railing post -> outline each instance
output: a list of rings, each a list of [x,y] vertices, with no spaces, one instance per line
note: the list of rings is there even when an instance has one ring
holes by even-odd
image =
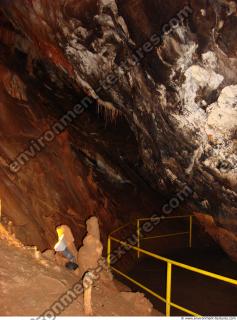
[[[111,265],[111,239],[109,235],[108,239],[107,250],[107,262],[109,269]]]
[[[167,264],[167,276],[166,293],[166,316],[170,317],[171,305],[171,289],[172,273],[172,265],[169,261]]]
[[[141,220],[137,219],[137,246],[140,250],[140,221]],[[139,260],[140,256],[140,251],[137,251],[137,257]]]
[[[189,248],[192,248],[192,236],[193,222],[193,216],[190,216],[190,220],[189,233]]]

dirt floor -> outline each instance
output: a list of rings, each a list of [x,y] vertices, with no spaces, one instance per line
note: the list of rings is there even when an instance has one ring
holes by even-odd
[[[189,309],[198,314],[205,316],[237,316],[237,286],[232,285],[179,268],[173,266],[172,283],[172,302]],[[237,279],[237,264],[230,260],[222,250],[215,247],[198,249],[180,249],[165,256],[177,261],[234,279]],[[144,258],[136,265],[134,269],[128,273],[134,279],[139,281],[144,285],[165,298],[166,288],[166,272],[167,270],[166,263],[159,262],[151,258]],[[155,308],[165,313],[165,304],[159,301],[154,297],[147,293],[146,296],[153,304]],[[137,286],[132,284],[126,280],[116,276],[117,279],[130,286],[133,290],[137,290]],[[173,308],[171,316],[187,316],[187,315]]]
[[[78,278],[75,273],[57,265],[52,261],[44,257],[34,248],[25,247],[12,237],[8,235],[0,224],[0,254],[1,258],[0,267],[0,316],[38,316],[42,314],[77,282]],[[96,316],[125,316],[162,315],[153,309],[151,304],[141,293],[132,293],[129,288],[110,278],[104,275],[95,284],[92,291],[92,300],[93,314]],[[64,316],[84,316],[83,302],[83,298],[81,294],[61,315]]]

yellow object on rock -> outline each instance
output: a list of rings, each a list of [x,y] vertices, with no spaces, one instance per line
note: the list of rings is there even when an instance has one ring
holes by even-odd
[[[58,240],[64,233],[64,232],[62,228],[60,227],[59,226],[56,230],[58,235]]]

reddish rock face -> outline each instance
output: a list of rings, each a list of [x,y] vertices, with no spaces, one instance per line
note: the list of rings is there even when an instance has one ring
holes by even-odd
[[[110,130],[104,127],[104,118],[99,115],[85,113],[78,121],[45,145],[40,152],[36,152],[40,145],[36,145],[37,139],[50,130],[59,117],[50,111],[51,103],[46,97],[42,97],[37,83],[23,82],[19,76],[2,65],[0,69],[1,75],[1,120],[1,180],[0,191],[2,202],[3,223],[13,222],[11,228],[18,238],[26,244],[36,245],[42,250],[54,245],[56,240],[56,227],[63,223],[70,225],[75,234],[77,246],[85,233],[83,226],[86,218],[94,214],[100,218],[101,225],[104,230],[103,237],[104,241],[108,231],[115,227],[123,217],[123,213],[128,211],[133,215],[146,211],[154,210],[156,201],[155,196],[149,195],[149,189],[144,183],[140,191],[136,190],[136,183],[142,185],[138,175],[129,171],[127,167],[123,167],[123,160],[118,159],[117,152],[123,152],[127,149],[126,157],[132,161],[140,161],[134,138],[124,121],[118,120],[123,129],[117,129],[117,124],[107,124],[113,132],[122,135],[113,141]],[[56,108],[73,106],[72,102],[60,99],[59,105],[55,104]],[[9,166],[12,159],[16,160],[16,165]],[[126,197],[130,197],[131,203],[127,203]],[[114,152],[110,151],[113,146],[117,148]],[[96,149],[94,144],[96,138]],[[130,181],[131,177],[135,182]],[[36,148],[32,148],[35,144]]]
[[[36,245],[42,250],[52,247],[56,241],[56,227],[63,223],[70,225],[73,231],[78,246],[86,232],[85,225],[86,218],[92,215],[98,215],[103,232],[101,237],[105,242],[107,233],[123,221],[127,221],[128,213],[134,216],[154,210],[157,205],[156,193],[144,183],[135,169],[130,169],[130,164],[141,162],[138,152],[135,139],[124,119],[119,119],[111,123],[110,113],[100,114],[94,102],[90,111],[85,113],[71,125],[65,128],[61,134],[55,136],[53,140],[46,143],[44,148],[37,143],[38,139],[50,130],[56,122],[83,97],[79,92],[78,97],[72,98],[74,91],[63,84],[53,70],[49,69],[49,73],[56,77],[56,84],[47,76],[42,83],[34,77],[29,77],[25,68],[28,62],[18,53],[10,53],[7,48],[2,48],[1,56],[2,63],[0,67],[1,79],[0,91],[1,101],[1,116],[0,123],[2,136],[1,141],[1,180],[0,191],[2,203],[2,220],[23,243],[30,245]],[[7,60],[10,55],[13,68],[7,68]],[[9,167],[12,160],[16,160],[16,164]],[[36,67],[38,73],[43,72],[40,68]]]
[[[2,136],[0,145],[2,177],[1,191],[4,206],[3,215],[14,222],[16,232],[26,242],[34,243],[44,248],[55,241],[54,229],[57,224],[67,223],[77,232],[77,225],[93,214],[100,218],[104,235],[121,220],[126,220],[124,213],[132,217],[146,212],[150,213],[159,203],[156,192],[161,192],[168,197],[171,193],[180,191],[186,184],[192,189],[195,196],[190,206],[195,209],[206,211],[212,215],[215,223],[235,237],[237,233],[236,217],[237,213],[236,106],[237,102],[236,85],[236,2],[224,0],[206,1],[160,1],[88,0],[72,1],[23,0],[19,1],[3,1],[0,32],[1,48],[1,114],[0,125]],[[90,96],[89,105],[84,112],[60,134],[53,138],[48,131],[54,123],[80,102],[84,94]],[[18,171],[18,162],[9,171],[9,164],[36,139],[46,132],[48,141],[43,151]],[[105,130],[104,126],[106,117],[112,120],[117,120],[117,124],[109,122]],[[225,250],[235,259],[234,251],[225,245]],[[98,106],[103,116],[95,116]]]
[[[229,231],[229,230],[219,226],[218,225],[213,218],[213,217],[200,213],[195,213],[195,215],[200,222],[203,226],[206,232],[208,232],[212,237],[222,248],[225,252],[231,253],[231,258],[232,256],[233,260],[237,261],[237,248],[236,246],[237,238],[233,232]]]

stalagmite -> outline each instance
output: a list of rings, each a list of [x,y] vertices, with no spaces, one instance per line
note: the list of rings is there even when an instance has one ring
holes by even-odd
[[[98,262],[102,255],[103,246],[100,240],[100,235],[98,219],[95,217],[91,217],[91,218],[87,220],[87,234],[83,241],[83,245],[80,249],[78,255],[78,259],[80,274],[80,276],[84,276],[82,275],[89,270],[93,270],[94,269],[98,266]]]
[[[84,277],[83,279],[84,297],[84,311],[86,316],[91,316],[93,315],[92,304],[92,283],[90,273],[91,272],[87,272]]]

